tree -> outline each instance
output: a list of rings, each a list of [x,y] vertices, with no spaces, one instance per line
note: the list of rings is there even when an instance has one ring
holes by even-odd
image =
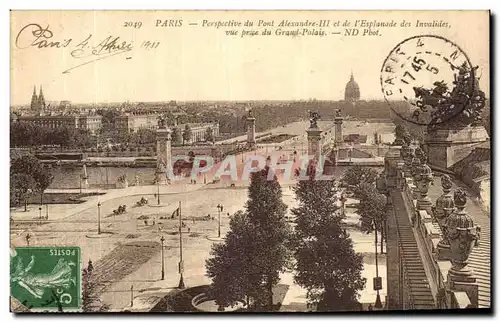
[[[377,171],[375,169],[368,167],[363,167],[359,165],[355,165],[347,168],[343,173],[341,180],[344,185],[354,187],[360,186],[358,185],[363,182],[374,183],[378,175]]]
[[[273,287],[279,282],[279,274],[290,267],[291,255],[289,244],[291,233],[291,226],[285,221],[286,206],[282,200],[282,191],[275,175],[267,167],[261,171],[252,173],[248,194],[249,198],[245,206],[245,211],[235,217],[231,224],[231,229],[224,245],[213,246],[213,258],[207,261],[207,275],[212,278],[212,284],[216,301],[221,305],[233,303],[238,300],[242,300],[244,295],[251,300],[252,307],[256,309],[272,310],[272,301]],[[220,291],[228,289],[227,294]],[[267,180],[269,175],[272,180]],[[239,285],[228,285],[234,283]]]
[[[89,260],[88,266],[82,270],[82,300],[81,307],[84,312],[104,312],[109,310],[109,305],[102,303],[99,297],[100,286],[97,282],[95,276],[94,271],[91,260]]]
[[[192,138],[192,131],[190,126],[188,125],[190,124],[186,124],[184,130],[182,134],[183,144],[184,146],[185,142],[189,142]]]
[[[182,132],[180,128],[176,126],[175,128],[174,126],[171,136],[173,146],[174,145],[180,145],[182,140]]]
[[[230,230],[226,236],[225,243],[216,244],[212,247],[211,254],[212,258],[208,259],[206,263],[207,275],[212,281],[210,296],[216,299],[216,303],[221,309],[235,305],[241,300],[245,299],[246,304],[250,301],[249,299],[259,295],[252,292],[260,289],[260,279],[256,276],[252,276],[250,266],[253,255],[250,251],[249,247],[252,243],[253,239],[253,232],[255,229],[250,222],[248,216],[245,212],[240,211],[230,218]]]
[[[362,256],[354,252],[352,240],[346,230],[341,227],[342,214],[339,210],[338,199],[338,189],[333,181],[327,180],[314,180],[313,175],[310,180],[301,180],[294,189],[300,205],[291,211],[296,218],[296,224],[294,238],[294,253],[296,261],[296,272],[294,276],[295,282],[307,290],[308,305],[316,306],[318,311],[346,311],[359,309],[358,292],[365,287],[366,279],[362,277],[363,263]]]
[[[21,157],[13,160],[11,164],[10,173],[11,177],[17,174],[19,175],[23,174],[32,179],[26,179],[26,184],[21,184],[21,186],[31,190],[32,192],[36,191],[41,194],[41,199],[40,203],[42,204],[43,198],[43,192],[49,187],[53,180],[53,177],[48,168],[43,167],[43,165],[39,162],[37,158],[30,154]],[[30,187],[26,187],[29,182]]]
[[[16,204],[20,204],[21,200],[25,201],[24,202],[24,211],[27,211],[27,200],[30,195],[34,190],[35,185],[35,181],[32,176],[24,173],[17,173],[15,174],[11,174],[10,178],[11,198],[13,198],[14,196],[14,200],[11,199],[11,204]]]
[[[367,233],[372,233],[375,228],[381,233],[381,245],[380,252],[383,253],[383,242],[386,237],[385,231],[386,209],[385,211],[386,197],[382,194],[380,194],[374,185],[363,182],[358,187],[356,190],[356,194],[360,201],[357,209],[357,213],[360,217],[361,223],[361,231]]]
[[[215,138],[214,140],[213,129],[210,127],[209,126],[206,130],[205,137],[205,141],[210,142],[214,142]]]

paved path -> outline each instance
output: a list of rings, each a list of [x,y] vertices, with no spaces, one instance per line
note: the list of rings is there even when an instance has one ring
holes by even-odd
[[[102,204],[108,201],[119,198],[131,196],[151,195],[159,190],[160,195],[177,194],[203,189],[206,185],[200,184],[177,183],[170,185],[163,185],[133,186],[122,189],[112,189],[108,190],[98,189],[88,189],[94,192],[104,192],[106,194],[87,197],[83,198],[86,202],[79,204],[63,204],[49,205],[49,220],[58,220],[70,217],[92,208],[96,208],[99,201]],[[15,220],[36,220],[39,215],[38,205],[29,205],[29,209],[26,213],[23,206],[10,211],[11,217]],[[78,193],[74,191],[79,189],[47,189],[47,192],[60,193]],[[42,215],[45,215],[45,209],[42,209]]]

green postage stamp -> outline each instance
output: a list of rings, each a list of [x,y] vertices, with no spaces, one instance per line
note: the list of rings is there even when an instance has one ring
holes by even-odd
[[[80,288],[80,278],[81,274],[80,265],[81,252],[79,247],[18,247],[11,250],[10,277],[11,296],[28,308],[56,308],[59,310],[66,308],[79,308],[81,295]]]

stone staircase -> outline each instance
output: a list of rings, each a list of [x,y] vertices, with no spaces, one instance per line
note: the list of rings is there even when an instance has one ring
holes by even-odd
[[[469,258],[469,266],[473,271],[477,279],[478,287],[478,306],[481,308],[487,308],[491,307],[490,299],[491,297],[491,270],[491,258],[490,243],[491,239],[490,232],[490,217],[484,213],[481,209],[475,209],[475,205],[469,202],[468,205],[467,210],[477,225],[481,227],[480,238],[480,242],[479,246],[473,248],[473,250]]]
[[[394,205],[398,227],[399,242],[405,267],[405,273],[407,277],[408,285],[404,285],[403,287],[409,287],[409,291],[412,297],[413,303],[413,309],[421,310],[424,309],[435,309],[436,305],[430,288],[429,283],[424,267],[412,227],[407,214],[403,200],[400,194],[395,194]]]

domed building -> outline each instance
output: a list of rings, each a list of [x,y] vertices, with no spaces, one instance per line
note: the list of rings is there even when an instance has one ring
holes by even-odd
[[[345,88],[345,96],[344,101],[354,102],[358,101],[360,98],[360,93],[359,86],[354,79],[352,72],[351,73],[351,77]]]

